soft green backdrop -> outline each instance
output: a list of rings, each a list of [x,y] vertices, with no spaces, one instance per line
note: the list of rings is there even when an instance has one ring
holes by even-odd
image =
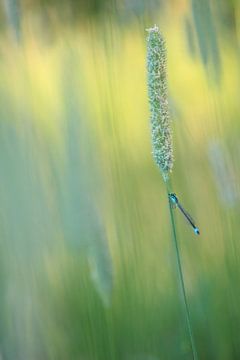
[[[81,5],[76,16],[72,2],[62,8],[54,2],[21,2],[3,1],[0,56],[0,352],[2,360],[168,360],[192,358],[177,271],[168,212],[168,202],[162,178],[152,159],[146,79],[146,28],[157,24],[166,38],[168,53],[169,98],[173,123],[175,161],[172,176],[173,187],[182,203],[196,220],[201,232],[197,238],[179,212],[175,211],[179,243],[193,330],[199,359],[219,360],[240,359],[240,308],[239,225],[240,213],[239,70],[240,7],[237,1],[178,0],[172,1],[104,1],[89,12]]]

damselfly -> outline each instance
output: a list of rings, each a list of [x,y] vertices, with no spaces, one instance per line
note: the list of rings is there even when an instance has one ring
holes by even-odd
[[[194,220],[192,218],[182,206],[179,201],[176,195],[177,194],[171,193],[169,195],[169,199],[171,203],[172,206],[178,207],[181,212],[184,216],[188,222],[192,227],[195,233],[195,234],[200,235],[200,233],[199,229],[195,224]]]

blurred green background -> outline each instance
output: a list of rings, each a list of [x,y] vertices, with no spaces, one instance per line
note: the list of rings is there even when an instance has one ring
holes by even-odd
[[[172,241],[166,192],[161,175],[152,158],[146,78],[146,29],[157,23],[167,40],[169,97],[173,127],[175,161],[172,176],[173,189],[199,225],[201,235],[197,238],[176,209],[177,230],[192,324],[199,359],[240,359],[240,263],[239,227],[240,209],[239,74],[240,3],[233,0],[173,0],[169,1],[151,0],[63,0],[2,0],[0,11],[0,302],[0,359],[5,360],[153,360],[192,359],[191,350],[176,266],[176,258]]]

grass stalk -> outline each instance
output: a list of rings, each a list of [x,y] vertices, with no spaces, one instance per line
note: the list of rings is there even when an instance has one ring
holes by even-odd
[[[185,313],[187,325],[190,341],[193,359],[194,360],[198,360],[198,357],[193,334],[190,317],[190,313],[187,299],[185,286],[184,277],[182,269],[180,254],[177,238],[177,235],[175,222],[174,218],[173,209],[170,202],[168,197],[169,208],[170,218],[172,230],[172,236],[175,249],[177,264],[177,269],[179,277],[180,284],[180,288],[182,293]],[[169,179],[165,184],[166,184],[167,196],[171,191],[171,187]]]

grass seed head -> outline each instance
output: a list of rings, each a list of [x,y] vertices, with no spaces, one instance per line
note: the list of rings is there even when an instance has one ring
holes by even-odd
[[[173,149],[172,142],[171,123],[169,113],[169,109],[167,87],[166,62],[167,62],[165,41],[160,32],[158,27],[156,25],[152,28],[148,29],[147,48],[147,64],[148,86],[149,101],[150,105],[152,138],[153,154],[154,159],[161,171],[164,180],[166,182],[173,167]]]

